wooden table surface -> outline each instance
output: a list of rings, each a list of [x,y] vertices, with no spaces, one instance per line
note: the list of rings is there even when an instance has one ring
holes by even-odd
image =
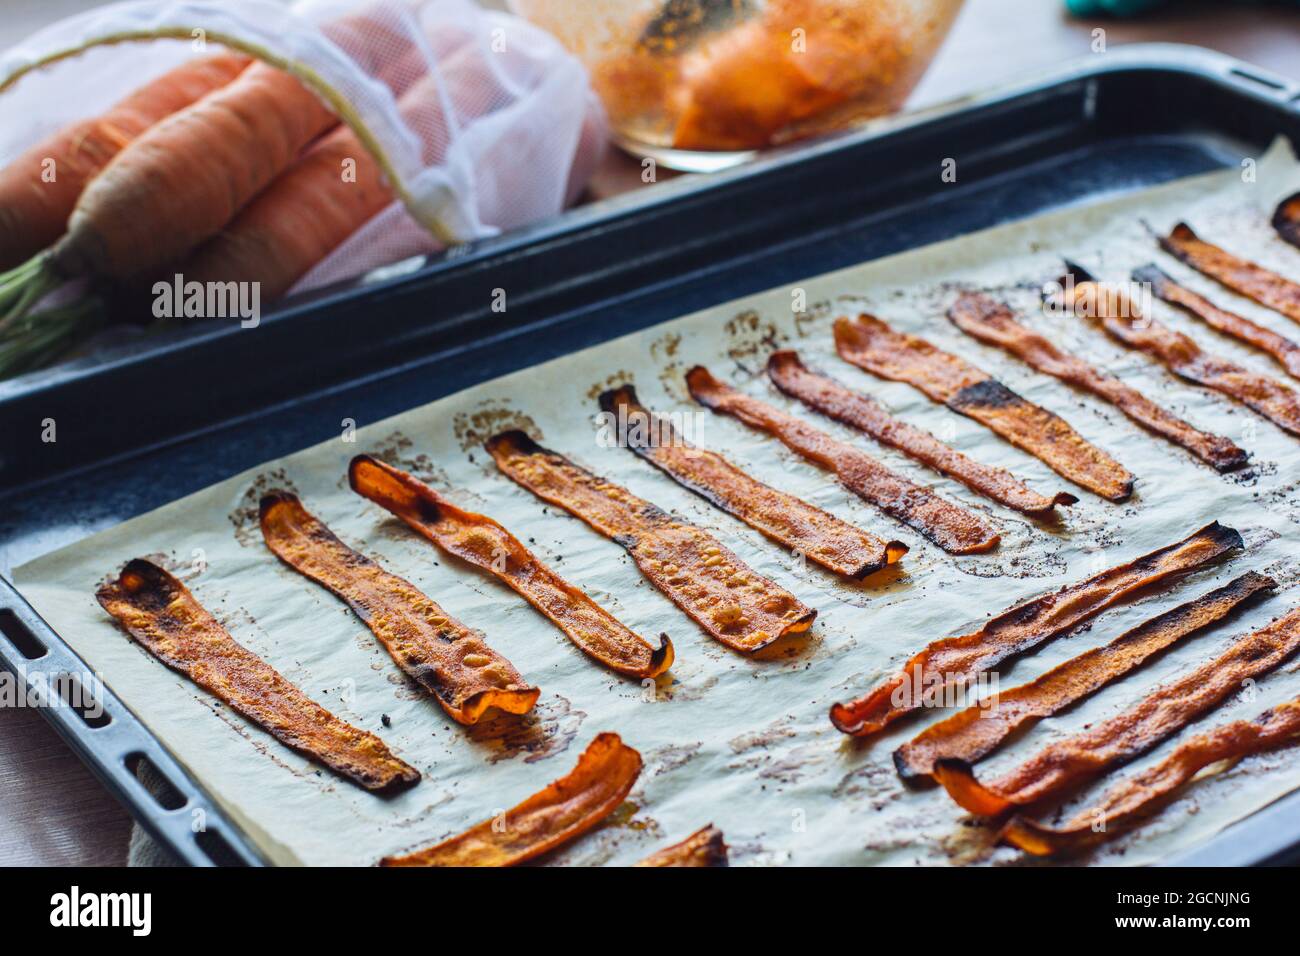
[[[1095,27],[1106,28],[1108,48],[1130,42],[1155,41],[1185,42],[1210,47],[1292,77],[1300,78],[1300,57],[1296,56],[1300,12],[1283,9],[1259,9],[1222,3],[1195,5],[1179,0],[1171,5],[1173,12],[1132,22],[1073,21],[1065,16],[1059,0],[969,0],[952,33],[912,100],[915,107],[935,103],[1088,53]],[[26,709],[0,709],[0,865],[125,864],[130,819],[36,712]],[[84,0],[5,0],[5,16],[0,22],[0,49],[47,23],[92,5]],[[595,178],[591,192],[602,197],[642,186],[639,165],[614,152]]]

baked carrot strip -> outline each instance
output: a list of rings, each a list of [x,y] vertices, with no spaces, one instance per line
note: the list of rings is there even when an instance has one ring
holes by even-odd
[[[604,392],[600,397],[600,407],[615,419],[619,442],[654,465],[678,483],[777,542],[833,572],[859,579],[899,560],[909,550],[903,542],[883,540],[797,498],[755,480],[721,456],[689,445],[677,434],[670,421],[643,408],[630,385]]]
[[[1160,246],[1168,253],[1192,268],[1214,279],[1226,287],[1300,323],[1300,284],[1200,239],[1186,223],[1178,223],[1168,236],[1159,240]]]
[[[135,559],[126,564],[117,579],[102,584],[95,595],[103,608],[120,623],[135,640],[161,662],[181,674],[287,746],[326,765],[340,775],[371,791],[395,791],[419,782],[419,771],[397,758],[377,736],[348,724],[313,701],[272,667],[235,640],[174,576],[147,560]]]
[[[938,760],[959,759],[971,765],[991,753],[1020,728],[1072,706],[1129,673],[1169,647],[1220,622],[1254,596],[1277,589],[1277,581],[1252,571],[1221,587],[1144,622],[1107,644],[1078,655],[1030,682],[1004,692],[999,691],[992,700],[975,704],[926,730],[894,753],[894,763],[903,779],[911,781],[931,775]]]
[[[743,394],[716,379],[705,367],[695,366],[685,376],[691,395],[700,403],[721,414],[729,414],[749,426],[772,435],[801,456],[836,475],[842,486],[901,522],[913,528],[950,553],[965,555],[986,552],[998,546],[1001,536],[976,515],[897,474],[857,448],[838,441],[818,429],[759,400]]]
[[[460,509],[415,477],[368,455],[355,456],[349,467],[349,481],[353,490],[391,512],[438,548],[489,573],[524,597],[530,604],[555,624],[581,650],[616,672],[640,678],[655,677],[667,670],[674,660],[674,649],[667,635],[661,635],[657,650],[537,559],[521,542],[492,518]]]
[[[908,383],[949,408],[981,423],[1013,445],[1035,456],[1066,479],[1109,500],[1119,502],[1131,497],[1135,477],[1100,449],[1087,442],[1062,418],[1023,399],[987,374],[953,354],[942,351],[921,338],[896,331],[876,317],[863,314],[854,321],[842,316],[833,326],[837,350],[846,361],[883,378]]]
[[[1294,743],[1300,738],[1300,697],[1265,712],[1253,720],[1235,721],[1191,737],[1161,762],[1111,789],[1096,806],[1080,812],[1060,828],[1050,827],[1018,815],[1011,818],[1000,833],[1000,839],[1034,855],[1063,855],[1090,847],[1124,831],[1157,811],[1180,788],[1206,767],[1222,761],[1237,760],[1256,753]]]
[[[1073,282],[1066,281],[1060,301],[1078,316],[1098,323],[1110,337],[1128,347],[1148,354],[1183,379],[1216,391],[1246,406],[1293,435],[1300,435],[1300,394],[1274,379],[1253,372],[1233,362],[1204,352],[1193,339],[1140,312],[1122,288],[1097,282],[1081,267],[1070,265]]]
[[[794,350],[780,350],[770,355],[767,367],[769,377],[779,390],[824,415],[862,432],[878,442],[898,450],[938,472],[959,481],[985,497],[1030,516],[1044,518],[1050,515],[1056,506],[1076,503],[1078,498],[1063,491],[1050,498],[1034,492],[1008,471],[974,461],[923,430],[894,417],[872,398],[849,389],[829,377],[815,373],[806,368]]]
[[[541,691],[528,685],[511,663],[487,645],[481,636],[451,616],[409,582],[384,570],[374,561],[348,547],[304,508],[295,494],[275,490],[262,498],[260,506],[261,529],[268,548],[284,563],[339,596],[370,629],[403,671],[433,694],[445,711],[460,724],[475,724],[491,706],[513,714],[524,714],[533,707]]]
[[[725,867],[729,865],[728,850],[722,831],[710,824],[683,840],[653,854],[635,865],[637,867],[690,867],[694,868]]]
[[[622,804],[643,768],[640,753],[624,744],[616,733],[600,733],[582,754],[573,770],[503,814],[486,820],[468,830],[431,847],[405,855],[385,857],[379,863],[385,867],[504,867],[526,862],[589,831]]]
[[[1017,322],[1010,308],[981,293],[964,293],[950,309],[947,316],[963,331],[980,341],[1000,348],[1039,371],[1094,394],[1115,406],[1133,421],[1150,431],[1186,449],[1222,473],[1243,467],[1248,454],[1227,438],[1200,431],[1163,408],[1113,375],[1104,372],[1063,351],[1048,339]]]
[[[836,703],[831,709],[831,720],[840,731],[856,736],[871,735],[908,712],[942,699],[945,691],[1063,634],[1114,605],[1146,589],[1171,584],[1176,577],[1206,566],[1243,547],[1239,532],[1214,522],[1186,539],[1004,611],[973,632],[933,642],[909,660],[898,673],[866,695],[848,703]]]
[[[1220,308],[1204,297],[1179,284],[1152,263],[1133,271],[1132,276],[1136,282],[1148,284],[1155,296],[1190,313],[1218,331],[1268,353],[1293,377],[1300,378],[1300,345],[1289,339],[1244,317]]]
[[[1285,241],[1300,249],[1300,193],[1296,193],[1280,202],[1272,219],[1272,224],[1280,237]]]
[[[1242,689],[1243,683],[1272,671],[1300,649],[1300,607],[1260,630],[1239,639],[1219,657],[1157,689],[1132,708],[1071,738],[1049,745],[1020,766],[989,785],[980,784],[964,761],[938,761],[934,776],[961,807],[981,816],[997,816],[1012,808],[1037,803],[1056,797],[1104,772],[1142,755]]]
[[[485,445],[500,471],[544,501],[560,506],[626,549],[643,574],[713,638],[738,651],[754,652],[785,636],[806,631],[818,614],[777,584],[756,573],[703,529],[675,519],[658,507],[581,468],[555,452],[543,448],[521,431],[509,431],[493,436]]]

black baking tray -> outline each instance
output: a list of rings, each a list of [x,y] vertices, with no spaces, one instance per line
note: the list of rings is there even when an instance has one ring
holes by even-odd
[[[1092,56],[1042,78],[780,154],[734,171],[673,181],[567,214],[539,227],[472,245],[394,273],[295,300],[250,331],[231,325],[192,328],[145,340],[95,360],[0,385],[0,565],[5,568],[166,503],[259,463],[338,435],[344,418],[364,425],[503,374],[737,297],[1033,214],[1240,163],[1261,154],[1279,133],[1300,145],[1300,85],[1207,50],[1146,44]],[[240,831],[119,700],[103,690],[104,719],[88,722],[69,706],[42,709],[62,736],[154,837],[188,863],[261,862]],[[1300,799],[1298,793],[1239,823],[1176,862],[1192,865],[1238,865],[1300,861]],[[79,673],[85,667],[7,580],[0,579],[0,663],[27,673]],[[957,161],[957,182],[942,182],[941,167],[949,157]],[[41,441],[46,419],[55,420],[57,442]],[[497,289],[506,290],[506,312],[491,309]]]

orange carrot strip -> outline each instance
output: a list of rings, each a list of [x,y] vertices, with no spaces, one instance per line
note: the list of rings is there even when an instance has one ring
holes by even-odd
[[[1221,472],[1237,469],[1246,463],[1248,455],[1227,438],[1201,431],[1180,419],[1116,377],[1102,371],[1063,351],[1045,337],[1018,323],[1007,306],[979,293],[965,293],[949,310],[948,317],[962,330],[982,342],[999,347],[1038,370],[1089,392],[1111,403],[1132,420],[1152,432],[1186,449]]]
[[[1170,585],[1177,577],[1210,564],[1243,547],[1239,532],[1214,522],[1181,541],[1004,611],[973,632],[933,642],[905,663],[901,671],[861,698],[832,706],[830,719],[840,731],[856,736],[871,735],[911,711],[942,699],[945,691],[1064,634],[1112,606],[1146,589]]]
[[[1200,239],[1186,223],[1178,223],[1168,236],[1159,240],[1161,248],[1190,267],[1214,279],[1226,287],[1300,323],[1300,285],[1295,282]]]
[[[973,813],[994,817],[1012,808],[1038,803],[1055,797],[1145,753],[1242,689],[1243,682],[1260,677],[1276,668],[1300,649],[1300,607],[1260,630],[1239,639],[1219,657],[1157,689],[1132,708],[1071,738],[1049,745],[1020,766],[989,785],[980,784],[963,761],[939,761],[934,775],[958,804]]]
[[[147,560],[131,560],[116,579],[103,584],[95,594],[100,604],[133,638],[153,656],[265,730],[286,746],[317,760],[344,777],[372,791],[396,790],[415,784],[421,778],[419,772],[392,754],[380,738],[346,723],[310,699],[272,667],[235,640],[174,576]]]
[[[894,763],[903,779],[912,780],[931,776],[938,760],[960,759],[970,765],[988,755],[1019,729],[1077,703],[1143,665],[1148,660],[1182,640],[1207,630],[1257,595],[1277,589],[1277,581],[1252,571],[1221,587],[1148,620],[1110,642],[1075,657],[1030,682],[1007,691],[998,691],[994,698],[972,706],[927,729],[894,753]]]
[[[587,748],[572,771],[503,814],[480,823],[466,831],[431,847],[408,854],[382,858],[381,867],[498,867],[511,866],[531,860],[587,832],[622,804],[643,768],[640,753],[624,744],[616,733],[600,733]]]
[[[1300,249],[1300,193],[1296,193],[1280,202],[1276,209],[1272,220],[1272,224],[1279,236],[1285,241]]]
[[[349,467],[349,481],[353,490],[390,511],[438,548],[489,573],[524,597],[530,604],[555,624],[581,650],[616,672],[640,678],[655,677],[669,669],[675,656],[668,635],[660,635],[660,647],[654,648],[535,557],[520,541],[492,518],[460,509],[418,479],[368,455],[355,456]]]
[[[1179,307],[1218,331],[1268,353],[1293,377],[1300,378],[1300,345],[1289,339],[1244,317],[1220,308],[1204,297],[1179,284],[1152,263],[1131,272],[1136,282],[1149,284],[1154,295],[1166,302]]]
[[[1294,743],[1300,735],[1300,697],[1266,711],[1255,719],[1234,721],[1191,737],[1159,763],[1111,789],[1095,807],[1081,811],[1061,827],[1050,827],[1022,816],[1013,816],[1001,830],[1000,839],[1034,855],[1063,855],[1080,851],[1120,833],[1153,814],[1205,767]]]
[[[998,546],[1001,537],[975,514],[908,480],[854,447],[838,441],[810,425],[763,402],[743,394],[717,380],[706,368],[697,365],[687,373],[687,383],[693,398],[712,410],[733,416],[749,426],[771,434],[801,456],[836,475],[842,486],[901,522],[907,524],[950,553],[969,554],[986,552]]]
[[[1253,372],[1233,362],[1204,352],[1193,339],[1140,312],[1121,288],[1095,282],[1082,268],[1071,266],[1074,281],[1066,283],[1059,301],[1076,315],[1099,324],[1110,337],[1129,348],[1144,352],[1157,360],[1172,372],[1185,380],[1219,392],[1251,409],[1293,435],[1300,436],[1300,394],[1274,379]]]
[[[817,613],[784,589],[758,574],[704,530],[673,518],[658,507],[577,466],[559,454],[543,448],[521,431],[509,431],[493,436],[485,445],[500,470],[508,477],[543,500],[558,505],[625,548],[644,575],[713,638],[738,651],[754,652],[789,634],[801,633],[809,629]]]
[[[598,401],[602,409],[616,420],[619,445],[629,448],[685,487],[774,540],[835,573],[854,578],[863,577],[897,561],[908,551],[901,541],[885,541],[797,498],[756,481],[718,454],[693,447],[680,438],[668,419],[652,414],[640,404],[631,385],[603,392]]]
[[[681,867],[700,868],[729,866],[728,850],[722,831],[710,824],[677,843],[658,851],[635,865],[637,867]]]
[[[897,449],[934,470],[957,480],[983,496],[1032,517],[1046,518],[1056,506],[1076,503],[1078,498],[1063,491],[1050,498],[1034,492],[1008,471],[979,463],[952,448],[929,433],[894,417],[872,398],[849,389],[832,379],[808,370],[793,350],[780,350],[770,355],[767,368],[769,377],[778,389],[824,415],[862,432],[880,443]]]
[[[842,316],[833,325],[837,351],[846,361],[883,378],[909,383],[934,400],[984,425],[1013,445],[1035,456],[1065,478],[1115,503],[1130,498],[1135,477],[1108,455],[1082,438],[1069,424],[1055,414],[1025,400],[976,367],[918,337],[897,332],[880,319],[863,314],[855,321]]]
[[[541,691],[528,685],[510,662],[487,645],[480,635],[446,613],[442,608],[407,581],[382,569],[377,563],[346,546],[323,523],[307,512],[295,495],[275,490],[262,498],[260,509],[261,528],[266,544],[280,560],[343,599],[379,639],[401,669],[435,696],[445,711],[460,724],[475,724],[491,706],[513,714],[524,714],[533,707]]]

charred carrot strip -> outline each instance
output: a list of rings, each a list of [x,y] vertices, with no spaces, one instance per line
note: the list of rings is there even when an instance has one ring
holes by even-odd
[[[658,507],[581,468],[562,456],[539,446],[522,431],[507,431],[492,437],[485,445],[500,471],[538,497],[564,509],[625,548],[644,575],[712,637],[737,651],[754,652],[789,634],[802,633],[810,627],[817,613],[778,585],[755,572],[704,530],[677,520]]]
[[[1145,589],[1171,584],[1176,577],[1206,566],[1243,547],[1239,532],[1214,522],[1181,541],[1004,611],[970,634],[935,641],[909,660],[897,674],[860,699],[833,705],[830,719],[841,732],[862,737],[876,732],[907,713],[940,698],[944,690],[1064,634],[1103,611]]]
[[[588,655],[619,673],[642,678],[659,676],[672,664],[675,651],[667,635],[661,635],[659,649],[654,648],[535,557],[519,540],[493,519],[460,509],[422,482],[407,473],[365,454],[352,459],[348,477],[353,490],[388,510],[442,550],[489,573],[521,595]]]
[[[1247,462],[1247,454],[1227,438],[1200,431],[1155,403],[1114,376],[1104,372],[1063,351],[1045,337],[1018,323],[1007,306],[979,293],[965,293],[949,310],[948,316],[960,329],[980,341],[1000,348],[1039,371],[1087,391],[1111,403],[1132,420],[1150,431],[1186,449],[1222,473],[1242,467]]]
[[[931,775],[938,760],[960,759],[970,765],[997,749],[1010,735],[1030,723],[1049,716],[1075,704],[1136,669],[1158,653],[1218,623],[1255,596],[1276,589],[1276,580],[1250,571],[1226,585],[1153,618],[1119,636],[1108,644],[1080,654],[1031,682],[997,694],[994,699],[970,707],[928,729],[895,752],[894,761],[901,776],[908,781]]]
[[[1001,831],[1000,838],[1033,855],[1064,855],[1085,849],[1120,833],[1153,814],[1183,786],[1207,766],[1295,743],[1300,736],[1300,697],[1272,709],[1249,721],[1235,721],[1191,737],[1158,764],[1111,789],[1096,806],[1082,811],[1061,827],[1050,827],[1021,816],[1013,816]]]
[[[1204,241],[1186,223],[1178,223],[1168,236],[1160,239],[1160,246],[1169,254],[1228,288],[1300,323],[1300,284]]]
[[[636,864],[637,867],[725,867],[729,865],[728,850],[723,833],[711,823],[678,843],[662,849]]]
[[[393,791],[418,783],[420,772],[394,756],[380,738],[345,722],[311,700],[272,667],[235,640],[174,576],[149,561],[135,558],[124,567],[117,579],[103,584],[95,594],[100,604],[135,640],[161,662],[180,673],[287,746],[326,765],[340,775],[371,791]]]
[[[929,433],[894,417],[872,398],[850,390],[833,379],[807,370],[794,350],[781,350],[770,355],[767,368],[769,377],[779,390],[824,415],[862,432],[882,444],[895,448],[940,473],[960,481],[972,490],[994,501],[1033,517],[1046,518],[1056,506],[1076,503],[1078,498],[1063,491],[1050,498],[1034,492],[1008,471],[979,463],[952,448]]]
[[[1226,652],[1175,681],[1159,687],[1137,705],[1111,719],[1046,748],[1014,770],[988,786],[978,782],[967,764],[958,760],[937,762],[934,775],[956,802],[972,813],[994,817],[1012,808],[1037,803],[1056,797],[1112,768],[1142,755],[1241,689],[1243,681],[1260,677],[1279,666],[1300,648],[1300,607],[1258,631],[1240,638]]]
[[[1037,457],[1063,477],[1111,501],[1123,501],[1131,496],[1135,477],[1104,452],[1087,442],[1062,418],[1031,403],[956,355],[939,350],[924,339],[897,332],[875,316],[861,315],[855,321],[842,316],[833,326],[837,350],[846,361],[883,378],[909,383],[934,400],[983,424],[1011,444]]]
[[[1133,271],[1132,276],[1136,282],[1149,284],[1154,295],[1166,302],[1179,307],[1219,331],[1269,354],[1293,377],[1300,378],[1300,346],[1293,341],[1244,317],[1220,308],[1204,297],[1179,284],[1152,263]]]
[[[1060,301],[1076,315],[1099,324],[1110,337],[1124,345],[1152,356],[1176,375],[1188,381],[1219,392],[1251,409],[1293,435],[1300,436],[1300,396],[1294,390],[1272,378],[1255,373],[1235,363],[1206,353],[1189,337],[1140,312],[1121,288],[1096,282],[1082,267],[1070,265],[1073,283],[1066,281]]]
[[[743,394],[717,380],[706,368],[697,365],[685,377],[693,398],[718,413],[731,415],[751,427],[773,435],[802,457],[835,474],[843,486],[899,521],[909,525],[951,554],[985,553],[998,545],[1001,536],[974,514],[895,473],[860,450],[836,440],[812,426],[761,401]]]
[[[571,772],[498,817],[487,819],[465,832],[425,849],[407,855],[384,857],[379,864],[386,867],[504,867],[526,862],[587,832],[622,804],[643,768],[639,752],[624,744],[616,733],[600,733],[586,749]]]
[[[533,707],[541,691],[528,685],[510,662],[487,645],[480,635],[446,613],[440,606],[407,581],[382,569],[378,564],[345,545],[324,524],[307,511],[294,494],[276,490],[262,498],[260,507],[261,529],[267,546],[281,561],[342,598],[375,635],[403,671],[433,694],[445,711],[460,724],[475,724],[491,706],[513,714],[524,714]]]
[[[797,498],[755,480],[721,456],[689,445],[678,435],[668,419],[652,414],[639,403],[634,388],[626,386],[602,393],[599,406],[616,421],[619,442],[650,462],[678,483],[769,537],[833,572],[859,579],[899,560],[909,550],[903,542],[883,540]]]
[[[1296,193],[1279,203],[1272,219],[1272,224],[1280,237],[1285,241],[1300,249],[1300,193]]]

